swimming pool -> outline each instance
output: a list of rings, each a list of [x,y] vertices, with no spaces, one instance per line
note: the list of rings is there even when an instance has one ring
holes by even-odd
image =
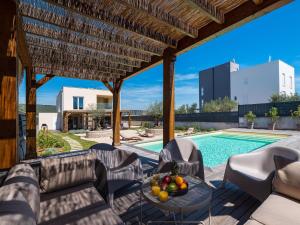
[[[194,142],[202,152],[204,162],[204,166],[213,167],[226,162],[229,157],[237,154],[249,152],[267,145],[275,142],[285,137],[282,136],[263,134],[236,133],[220,132],[219,133],[200,135],[185,137],[185,138],[193,140]],[[136,144],[135,146],[143,148],[152,151],[156,152],[160,152],[163,146],[162,141],[157,141],[153,142]]]

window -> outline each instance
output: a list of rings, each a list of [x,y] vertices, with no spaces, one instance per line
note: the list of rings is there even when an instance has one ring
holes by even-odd
[[[289,81],[290,87],[291,90],[293,85],[292,77],[289,77],[290,83]]]
[[[83,109],[83,97],[73,97],[73,109]]]
[[[286,85],[286,78],[285,73],[282,73],[282,84],[284,88]]]
[[[205,88],[201,87],[201,96],[205,95],[204,94],[204,89]]]

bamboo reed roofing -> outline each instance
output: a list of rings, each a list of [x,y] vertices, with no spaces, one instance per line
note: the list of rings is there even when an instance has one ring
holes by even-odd
[[[231,18],[227,25],[227,15],[240,7],[251,14],[257,13],[260,9],[279,2],[286,3],[290,1],[265,0],[262,6],[256,5],[254,1],[240,0],[18,0],[18,6],[19,26],[24,34],[26,46],[29,54],[34,73],[48,74],[85,79],[91,79],[109,81],[126,78],[160,62],[166,49],[174,49],[175,53],[179,53],[193,46],[206,37],[226,28],[234,23],[239,23]],[[211,30],[204,30],[210,26]]]

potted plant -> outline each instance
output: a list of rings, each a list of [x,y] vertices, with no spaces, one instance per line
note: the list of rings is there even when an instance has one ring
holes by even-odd
[[[276,126],[278,119],[279,121],[278,109],[276,107],[272,107],[266,115],[268,117],[270,117],[271,121],[271,123],[269,125],[269,129],[275,130],[275,126]]]
[[[297,110],[291,113],[292,119],[293,117],[296,121],[297,130],[300,130],[300,105],[298,105]]]
[[[256,118],[256,115],[251,111],[249,111],[246,115],[245,113],[245,117],[248,123],[248,127],[249,129],[253,129],[254,125],[254,122]]]

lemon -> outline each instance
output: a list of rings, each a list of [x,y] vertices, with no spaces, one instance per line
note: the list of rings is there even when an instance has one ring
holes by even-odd
[[[160,187],[158,186],[153,186],[151,187],[152,193],[154,196],[158,196],[160,192]]]
[[[162,202],[164,202],[168,200],[168,192],[166,191],[160,191],[159,196],[159,200]]]

